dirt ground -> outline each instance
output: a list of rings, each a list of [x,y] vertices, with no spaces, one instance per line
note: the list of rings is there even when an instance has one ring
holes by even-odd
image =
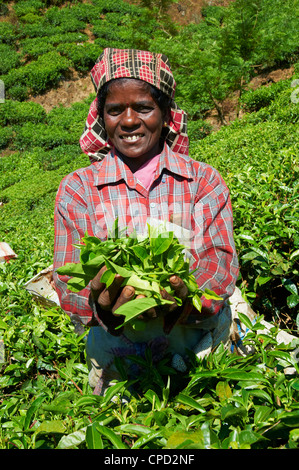
[[[171,5],[168,11],[168,13],[174,22],[184,25],[192,22],[196,23],[200,21],[202,17],[201,12],[202,8],[206,6],[227,6],[235,0],[180,0],[179,2]]]

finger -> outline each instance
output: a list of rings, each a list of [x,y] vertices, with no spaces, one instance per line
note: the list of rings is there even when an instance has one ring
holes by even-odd
[[[105,284],[100,282],[100,280],[103,274],[107,269],[105,265],[99,270],[99,271],[95,277],[94,277],[90,283],[91,293],[93,300],[97,301],[98,298],[100,294],[105,288],[106,287]]]
[[[168,304],[164,306],[164,309],[170,312],[174,310],[178,307],[177,303],[173,297],[164,289],[161,292],[161,296],[164,300],[168,300],[174,303],[170,304]]]
[[[101,291],[97,299],[97,301],[100,306],[103,310],[107,310],[112,311],[112,307],[119,294],[120,290],[120,287],[122,283],[124,278],[116,274],[116,275],[113,282],[108,288],[106,287]]]
[[[135,289],[131,286],[126,285],[121,291],[119,295],[116,299],[115,303],[111,310],[113,314],[114,313],[118,308],[134,298],[135,294]]]
[[[169,280],[171,285],[173,288],[177,297],[183,300],[188,296],[188,289],[187,287],[181,278],[175,275],[173,276],[171,276]]]
[[[158,317],[157,313],[154,307],[153,307],[149,309],[142,314],[137,317],[140,319],[153,319]],[[140,294],[136,296],[136,299],[143,298],[147,297],[146,296],[142,294]]]

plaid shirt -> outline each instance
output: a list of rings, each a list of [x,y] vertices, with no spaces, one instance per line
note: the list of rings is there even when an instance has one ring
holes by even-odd
[[[194,325],[204,314],[213,315],[219,311],[225,300],[233,293],[238,273],[238,264],[233,237],[232,212],[228,188],[217,171],[210,166],[173,152],[169,147],[165,145],[158,164],[152,185],[147,191],[121,159],[110,152],[101,162],[95,162],[89,166],[75,171],[62,180],[57,194],[55,210],[55,235],[54,280],[62,308],[71,316],[75,316],[84,324],[91,326],[99,324],[99,320],[94,314],[89,302],[90,291],[89,287],[76,294],[67,289],[68,276],[58,276],[55,269],[65,264],[79,261],[79,250],[73,247],[86,233],[104,239],[117,216],[120,228],[126,228],[128,234],[134,230],[140,233],[144,231],[148,220],[168,222],[171,228],[178,230],[181,241],[187,245],[191,254],[190,269],[198,268],[194,274],[201,289],[209,288],[222,297],[223,301],[211,301],[202,297],[203,309],[201,313],[192,313],[186,321]]]

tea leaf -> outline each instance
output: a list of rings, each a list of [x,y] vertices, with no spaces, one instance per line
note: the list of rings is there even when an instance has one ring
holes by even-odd
[[[168,304],[173,302],[163,300],[159,301],[152,297],[147,297],[143,298],[134,299],[119,307],[114,313],[117,315],[124,315],[125,319],[122,325],[116,327],[119,328],[131,320],[145,312],[150,309],[162,304]]]
[[[166,232],[168,233],[159,234],[157,238],[154,238],[153,247],[153,254],[157,256],[160,255],[165,252],[169,248],[172,243],[173,239],[173,232]]]
[[[107,289],[113,282],[115,277],[115,273],[113,273],[111,269],[107,269],[102,275],[100,281],[102,283],[106,284]]]
[[[201,413],[206,413],[206,410],[199,405],[196,401],[196,400],[187,395],[185,395],[182,393],[180,393],[176,398],[177,401],[183,404],[187,405],[192,408],[195,409]]]
[[[112,430],[111,429],[106,427],[107,426],[102,426],[97,423],[96,424],[96,429],[105,437],[111,442],[115,449],[128,449],[128,446],[122,442],[121,438]]]
[[[91,425],[87,426],[86,431],[86,438],[85,438],[88,449],[103,449],[104,447],[101,435],[97,428],[97,423],[92,423]]]

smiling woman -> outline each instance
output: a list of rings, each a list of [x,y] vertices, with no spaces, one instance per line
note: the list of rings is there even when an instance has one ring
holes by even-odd
[[[80,140],[81,147],[91,160],[91,166],[76,171],[63,179],[57,195],[55,213],[55,235],[54,280],[62,308],[72,317],[91,327],[87,343],[87,356],[90,369],[90,383],[97,393],[103,393],[111,380],[119,377],[114,364],[114,356],[126,357],[131,354],[144,354],[146,348],[151,348],[153,360],[159,360],[169,353],[177,370],[186,370],[186,348],[194,350],[197,355],[205,347],[214,347],[218,341],[209,330],[220,332],[225,343],[229,342],[232,312],[226,301],[234,292],[238,271],[238,264],[233,237],[232,213],[228,189],[218,172],[209,165],[192,160],[188,155],[187,121],[185,112],[178,108],[174,100],[175,82],[167,57],[145,51],[131,50],[105,49],[90,73],[98,96],[90,107],[84,131]],[[143,313],[141,318],[147,326],[138,331],[129,323],[123,324],[123,316],[114,312],[134,299],[147,296],[125,282],[121,274],[117,274],[111,283],[107,282],[107,262],[80,292],[72,292],[67,289],[68,275],[57,269],[66,264],[80,262],[80,250],[75,245],[87,233],[94,238],[106,241],[117,220],[117,232],[129,237],[146,236],[148,226],[164,231],[166,226],[188,249],[187,255],[199,289],[212,291],[217,295],[213,297],[203,296],[201,311],[193,307],[186,284],[179,276],[179,271],[175,268],[169,278],[169,289],[161,290],[162,304]],[[126,359],[129,374],[132,364]]]

